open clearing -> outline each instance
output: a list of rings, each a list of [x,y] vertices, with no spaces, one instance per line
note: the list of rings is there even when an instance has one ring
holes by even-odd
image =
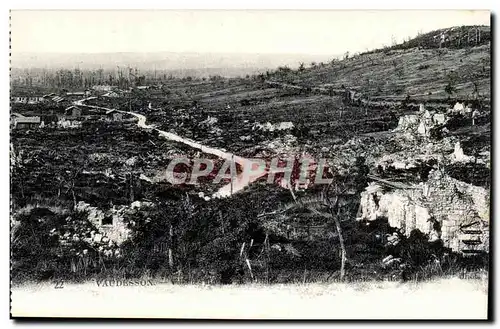
[[[109,317],[152,318],[275,319],[449,319],[487,319],[487,280],[464,280],[456,278],[449,278],[427,282],[413,283],[387,282],[366,282],[323,284],[249,285],[210,286],[194,285],[177,285],[156,283],[152,286],[100,287],[94,282],[82,284],[65,284],[63,289],[55,289],[54,285],[46,283],[26,285],[12,288],[12,316],[77,317]]]

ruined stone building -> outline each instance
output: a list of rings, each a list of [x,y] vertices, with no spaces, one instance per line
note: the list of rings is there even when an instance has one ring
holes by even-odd
[[[445,175],[440,170],[432,170],[427,181],[407,188],[400,188],[377,182],[371,183],[361,195],[360,214],[359,220],[367,220],[372,221],[382,217],[387,218],[388,222],[391,227],[399,228],[407,236],[416,229],[428,235],[431,242],[441,238],[444,245],[456,252],[461,252],[465,254],[472,254],[483,251],[489,252],[489,191],[484,188],[463,182]]]
[[[84,202],[80,201],[77,206],[77,210],[82,211],[87,213],[88,219],[98,230],[97,234],[92,237],[92,241],[99,243],[103,240],[111,241],[119,245],[129,238],[130,232],[123,220],[122,214],[118,211],[108,210],[110,211],[103,211]]]

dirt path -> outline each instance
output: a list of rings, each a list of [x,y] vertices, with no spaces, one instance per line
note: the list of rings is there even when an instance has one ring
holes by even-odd
[[[356,97],[359,101],[360,105],[365,106],[383,105],[387,107],[397,105],[401,105],[405,97],[404,95],[394,96],[384,96],[387,97],[393,97],[398,99],[389,99],[382,96],[373,97],[370,99],[365,98],[361,92],[356,90],[351,90],[356,93]],[[297,85],[290,84],[277,81],[265,80],[264,84],[277,88],[290,89],[302,91],[306,91],[308,87]],[[326,95],[330,95],[341,96],[345,94],[345,89],[318,87],[312,86],[308,88],[313,92],[317,92]],[[444,95],[441,100],[436,104],[440,104],[448,108],[448,100]],[[412,100],[416,97],[428,96],[428,93],[422,93],[418,94],[411,94]],[[440,90],[436,90],[431,92],[434,94],[442,92]],[[421,103],[417,103],[409,103],[410,104],[417,105]],[[422,103],[426,103],[423,100]]]
[[[198,142],[182,137],[178,135],[155,128],[153,126],[146,124],[147,119],[144,115],[134,112],[116,110],[116,111],[134,116],[138,119],[137,125],[141,128],[155,130],[162,136],[169,140],[179,142],[199,150],[204,153],[214,155],[224,160],[232,161],[241,166],[243,172],[233,178],[231,183],[224,186],[217,191],[212,197],[214,198],[227,197],[234,193],[241,191],[250,184],[266,174],[266,173],[251,175],[250,171],[252,170],[253,166],[258,164],[250,160],[222,150],[204,145]],[[110,108],[84,104],[85,101],[95,99],[97,97],[91,97],[76,101],[75,100],[74,105],[83,106],[90,108],[108,111],[113,110]]]

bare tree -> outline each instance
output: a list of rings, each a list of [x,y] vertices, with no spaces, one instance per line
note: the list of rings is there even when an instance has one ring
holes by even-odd
[[[370,169],[366,166],[364,157],[357,157],[355,165],[352,171],[347,175],[335,175],[331,182],[323,191],[323,199],[335,226],[335,228],[339,238],[339,242],[341,253],[341,257],[340,280],[344,280],[345,276],[345,267],[348,260],[346,246],[342,229],[342,222],[341,218],[344,214],[347,220],[352,219],[348,217],[351,211],[349,208],[343,205],[343,200],[349,196],[349,191],[358,195],[365,189],[367,182],[367,175]]]
[[[340,216],[339,198],[346,192],[347,188],[341,183],[337,181],[333,180],[325,189],[323,194],[324,198],[325,205],[327,206],[332,219],[335,225],[336,231],[338,235],[341,255],[340,281],[344,280],[345,274],[345,267],[347,260],[347,253],[340,220]]]

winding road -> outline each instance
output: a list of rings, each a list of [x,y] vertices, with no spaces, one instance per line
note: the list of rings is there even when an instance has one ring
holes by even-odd
[[[73,102],[73,105],[108,111],[113,110],[136,117],[138,120],[137,124],[140,128],[154,130],[166,139],[182,143],[199,150],[204,153],[214,155],[222,159],[233,161],[242,167],[242,172],[233,178],[231,182],[218,190],[212,197],[213,198],[227,197],[233,195],[232,194],[242,190],[247,186],[261,177],[267,174],[266,170],[259,174],[257,171],[252,171],[255,165],[259,165],[259,163],[216,148],[206,146],[200,143],[180,136],[175,134],[158,129],[146,123],[147,118],[143,115],[135,112],[123,111],[99,106],[83,104],[86,101],[96,99],[96,97],[90,97]]]

